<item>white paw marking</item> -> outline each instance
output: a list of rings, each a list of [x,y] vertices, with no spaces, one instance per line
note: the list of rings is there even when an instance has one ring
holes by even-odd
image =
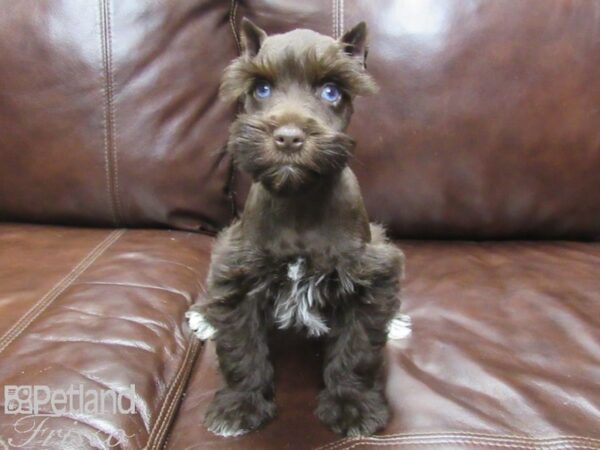
[[[346,435],[349,438],[358,438],[364,436],[370,436],[368,435],[372,434],[362,430],[362,429],[358,427],[355,427],[348,429]]]
[[[204,340],[209,340],[215,335],[216,331],[205,319],[203,315],[199,312],[195,311],[189,311],[185,313],[190,328],[199,339]]]
[[[411,320],[409,316],[404,314],[399,314],[391,320],[388,326],[388,339],[393,340],[397,340],[404,339],[410,335],[412,331],[412,324]]]
[[[242,435],[247,433],[251,430],[239,429],[232,427],[225,423],[220,423],[214,424],[207,429],[214,434],[219,436],[226,437],[233,437]]]

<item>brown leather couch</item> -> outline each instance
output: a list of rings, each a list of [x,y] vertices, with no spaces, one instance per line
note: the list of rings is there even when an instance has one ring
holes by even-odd
[[[600,450],[600,74],[600,2],[592,0],[157,0],[1,0],[0,25],[0,385],[5,386],[46,386],[54,392],[72,386],[123,393],[134,384],[134,414],[73,412],[53,416],[13,414],[4,390],[0,411],[0,448],[245,449],[445,449]],[[211,435],[200,424],[209,399],[220,384],[213,346],[192,338],[182,316],[192,302],[201,300],[213,234],[232,219],[243,203],[248,180],[236,173],[221,149],[235,110],[217,100],[217,86],[222,69],[237,53],[235,27],[245,15],[272,33],[305,26],[336,36],[359,20],[366,20],[372,33],[368,67],[381,86],[380,95],[358,101],[351,131],[359,143],[354,163],[372,219],[383,222],[408,256],[403,309],[413,320],[413,334],[387,346],[387,390],[394,414],[389,426],[376,437],[343,440],[323,427],[312,414],[320,384],[318,343],[277,336],[274,343],[278,417],[263,430],[228,440]]]

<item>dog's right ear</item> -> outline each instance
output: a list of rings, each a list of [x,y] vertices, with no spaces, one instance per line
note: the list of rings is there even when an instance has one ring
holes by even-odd
[[[242,53],[251,57],[255,56],[258,52],[264,40],[267,36],[267,33],[262,29],[256,25],[250,20],[244,17],[241,22],[240,39]]]
[[[366,68],[366,60],[368,52],[367,37],[367,26],[364,21],[359,23],[354,27],[343,35],[339,40],[343,45],[344,51],[350,56],[360,61],[362,65]]]

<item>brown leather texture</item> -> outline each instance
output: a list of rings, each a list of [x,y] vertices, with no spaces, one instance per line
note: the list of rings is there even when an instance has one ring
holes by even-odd
[[[346,449],[498,449],[535,450],[600,449],[600,363],[600,276],[600,244],[566,242],[456,243],[400,242],[408,263],[401,310],[412,318],[413,333],[406,339],[387,343],[387,394],[394,416],[384,432],[371,438],[341,439],[321,425],[313,413],[320,388],[320,352],[318,343],[274,336],[277,418],[262,430],[237,438],[219,438],[198,425],[212,395],[221,384],[213,345],[209,344],[201,356],[169,439],[170,449],[265,449],[272,448],[337,450]]]
[[[371,218],[386,224],[393,236],[405,238],[600,238],[600,78],[600,2],[584,0],[383,0],[281,1],[249,0],[238,10],[238,18],[245,14],[272,34],[304,26],[336,37],[363,19],[369,25],[370,43],[367,65],[380,87],[380,93],[357,101],[350,131],[358,143],[353,167],[359,178]],[[240,185],[239,205],[243,204],[245,188]]]
[[[6,392],[0,392],[0,449],[283,449],[600,450],[600,243],[551,239],[600,239],[600,2],[589,0],[231,0],[21,0],[0,2],[0,369],[0,385],[47,386],[55,391],[79,385],[87,389],[135,390],[133,414],[76,414],[34,418],[43,434],[33,433],[31,419],[5,412]],[[321,343],[287,335],[273,334],[278,416],[262,430],[226,440],[208,433],[200,423],[211,396],[221,385],[213,343],[203,344],[191,336],[183,317],[190,304],[201,300],[213,240],[210,235],[232,220],[234,204],[242,208],[247,180],[234,172],[222,149],[235,108],[217,100],[217,86],[223,67],[238,53],[234,28],[244,14],[272,33],[305,26],[336,37],[360,19],[368,22],[372,39],[367,65],[382,89],[377,96],[357,100],[351,132],[359,141],[353,167],[359,177],[371,219],[385,223],[394,236],[419,239],[398,241],[408,260],[402,311],[412,317],[412,335],[386,347],[387,393],[394,416],[386,429],[372,437],[343,439],[329,431],[312,415],[321,385]]]
[[[86,390],[110,389],[118,392],[135,385],[135,414],[86,414],[51,417],[5,414],[4,392],[0,408],[0,448],[62,449],[69,448],[118,448],[125,449],[158,448],[163,443],[200,344],[184,326],[183,314],[200,293],[207,268],[211,238],[202,235],[175,231],[74,229],[42,226],[1,224],[0,232],[0,385],[48,386],[52,391],[81,386]],[[53,429],[56,434],[70,430],[74,437],[63,440],[64,435],[48,436]]]
[[[166,226],[191,230],[216,230],[231,219],[232,209],[227,187],[231,166],[221,150],[233,110],[217,100],[217,89],[222,69],[237,53],[228,18],[230,5],[223,1],[187,1],[169,0],[146,2],[131,0],[70,1],[62,0],[1,1],[0,33],[0,219],[36,222],[117,226]]]

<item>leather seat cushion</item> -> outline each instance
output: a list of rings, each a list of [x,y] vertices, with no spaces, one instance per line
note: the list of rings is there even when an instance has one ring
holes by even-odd
[[[155,230],[104,230],[1,224],[0,233],[0,385],[47,386],[54,391],[82,385],[85,390],[111,389],[121,393],[133,383],[135,388],[135,414],[74,414],[61,417],[36,417],[36,425],[47,431],[45,435],[38,435],[27,448],[107,448],[108,438],[124,433],[129,436],[118,448],[152,448],[161,446],[200,344],[196,339],[191,339],[183,324],[183,314],[201,291],[210,252],[211,237],[191,233]],[[33,434],[25,431],[34,423],[20,415],[5,414],[3,404],[0,413],[0,449],[3,442],[22,446]],[[85,440],[79,445],[65,445],[58,434],[42,445],[50,430],[76,433]]]
[[[341,440],[319,423],[313,414],[320,385],[319,343],[288,338],[275,340],[277,418],[262,430],[237,438],[220,438],[209,433],[201,425],[202,416],[220,380],[212,342],[203,350],[169,439],[169,449],[319,448],[328,450],[372,448],[439,448],[444,450],[473,448],[512,449],[600,449],[600,390],[597,385],[600,378],[600,277],[600,243],[536,243],[526,242],[486,243],[402,242],[401,246],[407,254],[407,277],[405,283],[403,311],[412,317],[413,332],[406,340],[389,343],[387,347],[387,391],[394,418],[380,436],[355,440]]]

